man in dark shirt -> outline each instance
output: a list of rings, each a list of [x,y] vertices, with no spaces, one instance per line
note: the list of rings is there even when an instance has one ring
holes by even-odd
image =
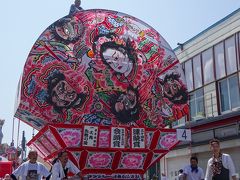
[[[71,15],[83,10],[83,8],[81,6],[81,0],[75,0],[74,4],[71,5],[69,15]]]

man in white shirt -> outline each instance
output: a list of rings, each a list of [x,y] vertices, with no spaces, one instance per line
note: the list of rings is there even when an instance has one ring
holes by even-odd
[[[196,157],[191,157],[190,160],[190,165],[186,166],[183,171],[184,175],[183,179],[186,180],[204,180],[204,175],[203,171],[201,167],[198,167],[198,158]]]
[[[52,180],[72,179],[80,179],[80,171],[68,158],[68,153],[65,151],[63,151],[59,153],[57,159],[53,162],[52,173]],[[68,172],[72,172],[75,176],[76,177],[68,178]]]
[[[213,156],[209,159],[206,172],[205,180],[237,180],[236,174],[235,167],[232,160],[230,155],[222,153],[220,147],[220,141],[216,139],[214,139],[210,141],[210,148],[213,153]]]
[[[38,162],[37,161],[38,154],[37,153],[35,150],[30,150],[28,156],[29,161],[26,162],[21,164],[11,175],[11,177],[13,180],[17,180],[18,177],[22,177],[22,180],[40,180],[43,178],[41,177],[46,177],[47,180],[49,180],[51,175],[51,174],[46,167],[42,164]]]

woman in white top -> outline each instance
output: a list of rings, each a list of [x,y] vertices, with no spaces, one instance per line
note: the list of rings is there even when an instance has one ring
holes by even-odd
[[[68,153],[65,151],[63,151],[59,153],[57,159],[56,158],[53,162],[52,173],[52,180],[60,180],[69,179],[73,179],[77,177],[79,177],[76,179],[80,179],[80,170],[73,164],[71,160],[68,159]],[[76,175],[74,176],[76,177],[68,178],[68,175],[67,177],[68,172],[71,172]]]

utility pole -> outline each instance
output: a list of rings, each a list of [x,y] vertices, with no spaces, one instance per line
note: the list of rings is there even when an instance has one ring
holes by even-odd
[[[2,132],[2,127],[5,121],[4,119],[0,119],[0,144],[2,144],[3,133]]]
[[[26,156],[26,142],[25,131],[23,131],[22,134],[22,143],[21,141],[22,149],[22,161]]]

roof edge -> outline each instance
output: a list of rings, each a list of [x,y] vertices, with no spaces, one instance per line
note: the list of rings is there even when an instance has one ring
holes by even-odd
[[[240,8],[238,8],[238,9],[234,11],[225,17],[213,24],[206,29],[202,31],[196,35],[185,42],[182,44],[185,45],[194,40],[208,31],[212,29],[218,25],[225,21],[239,12],[240,12]],[[178,47],[174,48],[173,51],[175,51],[181,48],[179,45]]]

